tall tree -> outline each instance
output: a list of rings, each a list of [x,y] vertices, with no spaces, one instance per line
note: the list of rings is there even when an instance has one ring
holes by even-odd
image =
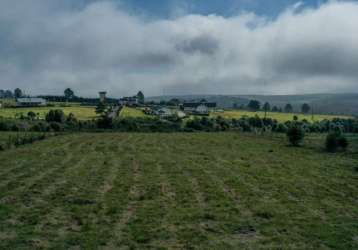
[[[261,104],[259,101],[255,100],[250,100],[250,101],[247,107],[249,107],[247,108],[253,111],[257,111],[260,110]]]
[[[271,109],[271,107],[269,103],[267,102],[266,102],[263,107],[265,114],[265,119],[267,116],[267,111],[268,113]]]
[[[6,98],[13,98],[13,94],[11,90],[6,90],[4,96]]]
[[[306,114],[310,112],[309,111],[311,110],[311,107],[306,103],[304,103],[301,108],[302,113]]]
[[[140,104],[144,104],[145,98],[143,93],[141,92],[143,91],[140,91],[137,93],[138,101]]]
[[[95,112],[100,115],[102,115],[106,113],[108,109],[108,107],[105,103],[101,102],[99,102],[97,106],[96,107],[96,108]]]
[[[66,90],[65,88],[64,95],[67,100],[73,99],[74,95],[75,96],[73,91],[69,88],[67,88]]]
[[[0,90],[0,98],[4,98],[5,96],[5,91],[1,89]]]
[[[273,106],[272,111],[273,112],[278,112],[278,107],[277,106]]]
[[[21,98],[23,95],[22,90],[18,88],[17,87],[14,91],[14,97],[17,98]]]
[[[285,112],[288,113],[292,113],[293,112],[293,108],[291,104],[289,103],[287,104],[286,105],[284,109]]]

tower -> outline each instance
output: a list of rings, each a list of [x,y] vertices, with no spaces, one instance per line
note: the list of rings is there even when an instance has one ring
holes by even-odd
[[[106,92],[102,91],[103,92],[99,92],[99,94],[100,102],[104,103],[106,99]]]

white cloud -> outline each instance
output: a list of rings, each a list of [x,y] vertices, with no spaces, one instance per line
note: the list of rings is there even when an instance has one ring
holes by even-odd
[[[20,87],[31,93],[61,93],[64,88],[71,87],[83,95],[96,95],[98,90],[107,90],[114,96],[130,94],[142,89],[147,95],[168,94],[209,93],[234,94],[263,93],[284,94],[318,92],[347,92],[356,91],[358,84],[358,34],[355,29],[358,22],[358,4],[351,2],[331,2],[322,6],[318,9],[305,9],[300,5],[294,6],[283,13],[276,20],[267,20],[251,13],[247,13],[228,18],[217,16],[186,15],[170,20],[151,20],[130,15],[115,5],[103,1],[90,4],[81,9],[70,9],[68,4],[59,5],[58,1],[30,0],[26,1],[14,0],[3,0],[0,4],[0,31],[3,35],[0,39],[0,88],[11,88]]]

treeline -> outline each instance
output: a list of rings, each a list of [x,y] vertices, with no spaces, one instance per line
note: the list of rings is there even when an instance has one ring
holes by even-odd
[[[145,117],[141,118],[112,118],[104,114],[98,119],[82,121],[77,119],[73,114],[65,115],[62,110],[50,110],[47,114],[45,120],[40,120],[35,116],[33,112],[29,112],[27,116],[23,115],[18,119],[14,119],[0,118],[0,131],[25,131],[46,132],[53,131],[57,132],[64,131],[92,131],[109,130],[125,132],[188,132],[203,131],[208,132],[231,131],[254,132],[272,132],[285,133],[293,126],[299,126],[305,133],[325,133],[338,130],[344,133],[358,133],[358,119],[344,119],[338,118],[331,120],[325,120],[314,122],[310,122],[306,120],[299,121],[295,116],[294,120],[281,123],[274,119],[268,118],[261,118],[257,116],[251,117],[245,116],[239,119],[225,119],[221,117],[203,117],[186,120],[182,120],[176,117],[172,117],[165,120],[156,117],[150,118]]]
[[[284,107],[272,106],[269,102],[265,102],[264,104],[257,100],[250,100],[248,104],[245,106],[246,105],[239,106],[236,104],[234,104],[234,108],[244,109],[256,112],[256,111],[273,112],[279,112],[291,113],[295,112],[293,106],[289,103],[287,103]],[[302,114],[307,114],[313,111],[312,107],[307,103],[303,103],[300,107],[300,112],[304,113]]]
[[[89,105],[94,106],[98,104],[99,103],[99,99],[97,98],[87,98],[74,96],[70,98],[69,98],[65,96],[61,96],[45,95],[41,95],[37,97],[39,97],[44,99],[48,101],[49,102],[58,102],[65,103],[67,102],[80,103],[84,105]],[[108,98],[105,100],[110,104],[114,103],[113,104],[118,102],[116,99]]]

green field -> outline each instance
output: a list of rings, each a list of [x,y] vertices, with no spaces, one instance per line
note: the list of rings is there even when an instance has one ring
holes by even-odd
[[[294,119],[292,118],[296,115],[300,121],[301,120],[305,119],[311,122],[314,121],[321,121],[325,119],[330,120],[334,118],[352,118],[348,116],[328,115],[314,115],[312,120],[312,115],[284,113],[272,112],[268,112],[266,117],[270,118],[275,119],[280,122],[285,122]],[[253,112],[241,110],[232,110],[234,111],[215,112],[211,113],[211,117],[221,116],[228,119],[234,119],[232,118],[238,119],[244,116],[252,117],[256,115],[262,118],[266,116],[264,112]],[[120,115],[122,117],[149,117],[144,114],[142,110],[138,108],[124,107]],[[192,119],[195,116],[191,116]]]
[[[143,113],[143,112],[144,111],[138,108],[127,107],[123,107],[123,108],[120,113],[120,117],[125,118],[132,117],[130,118],[147,117],[151,117]]]
[[[46,114],[52,109],[61,109],[67,115],[71,113],[73,113],[77,119],[84,120],[88,120],[96,118],[95,108],[93,107],[81,106],[75,106],[63,107],[57,106],[59,107],[41,107],[19,108],[4,108],[0,109],[0,117],[11,118],[15,118],[17,114],[21,114],[21,113],[26,116],[29,111],[32,111],[39,115],[40,119],[44,119]]]
[[[152,134],[105,133],[101,134],[74,134],[61,136],[0,153],[0,249],[228,249],[358,249],[358,205],[357,201],[358,185],[358,137],[349,137],[353,146],[348,153],[328,154],[322,150],[323,136],[309,136],[306,146],[299,148],[288,147],[285,137],[277,135],[257,136],[249,134],[228,133]]]
[[[330,120],[334,118],[352,118],[348,116],[330,115],[316,115],[316,114],[312,117],[311,113],[306,115],[304,114],[299,114],[272,112],[268,112],[266,117],[269,118],[275,119],[280,122],[285,122],[293,119],[294,116],[297,116],[299,120],[301,120],[305,119],[311,122],[316,121],[321,121],[325,119]],[[225,118],[231,119],[233,118],[238,119],[244,116],[252,117],[256,115],[257,115],[261,118],[265,118],[265,112],[253,112],[242,110],[232,110],[234,111],[230,111],[218,112],[212,113],[212,116],[221,116]]]

